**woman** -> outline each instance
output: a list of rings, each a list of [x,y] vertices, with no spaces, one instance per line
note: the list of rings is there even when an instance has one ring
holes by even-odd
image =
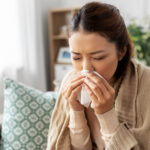
[[[136,61],[132,59],[133,48],[124,22],[117,8],[111,5],[97,2],[92,2],[83,6],[74,16],[72,21],[70,34],[69,37],[69,43],[72,62],[74,69],[63,80],[58,99],[55,107],[53,113],[50,125],[49,132],[47,150],[101,150],[105,149],[110,150],[148,150],[150,147],[150,120],[149,116],[150,112],[150,94],[149,90],[150,84],[150,69],[141,65],[136,63]],[[91,101],[94,105],[94,107],[89,106],[88,109],[77,100],[78,95],[81,90],[83,85],[91,99]],[[89,73],[81,74],[82,70],[89,70]],[[104,77],[102,78],[95,74],[94,71]]]

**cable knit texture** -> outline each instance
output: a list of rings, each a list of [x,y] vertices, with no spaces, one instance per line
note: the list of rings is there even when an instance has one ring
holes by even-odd
[[[87,115],[87,119],[85,117],[84,110],[82,111],[72,111],[74,110],[70,109],[70,122],[69,124],[71,141],[72,149],[73,150],[90,150],[92,149],[91,144],[91,139],[96,146],[97,144],[97,148],[95,149],[103,149],[105,146],[104,147],[104,142],[107,147],[109,144],[109,142],[119,127],[119,122],[117,116],[116,116],[114,108],[107,112],[103,114],[96,114],[96,117],[94,111],[90,108],[88,108],[86,115]],[[89,128],[88,128],[87,121],[88,120],[89,123]],[[103,143],[101,139],[105,140]],[[90,138],[90,132],[92,137]],[[89,129],[90,127],[90,131],[89,131]]]
[[[128,67],[127,72],[122,81],[115,100],[115,112],[119,121],[119,126],[109,141],[108,145],[104,148],[107,150],[149,150],[150,146],[150,116],[149,118],[150,110],[150,70],[149,68],[135,62],[133,59]],[[71,71],[73,72],[68,73],[64,79],[61,86],[59,94],[52,116],[50,124],[47,145],[47,150],[71,150],[72,145],[71,142],[70,131],[69,127],[70,119],[70,109],[69,105],[62,95],[61,93],[64,83],[68,81],[68,78],[71,78],[75,71]],[[102,135],[99,129],[101,129],[100,127],[95,129],[98,134],[96,140],[92,135],[92,129],[90,125],[90,110],[86,109],[85,112],[85,116],[87,119],[87,124],[86,124],[91,135],[91,141],[92,145],[92,149],[96,150],[97,149],[101,150],[103,147],[99,148],[95,144],[99,142],[103,144],[102,139]],[[98,120],[96,116],[96,119]],[[95,141],[98,140],[98,142]]]

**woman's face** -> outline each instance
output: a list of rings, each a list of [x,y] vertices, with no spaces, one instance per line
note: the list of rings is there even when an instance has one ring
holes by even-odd
[[[113,79],[114,74],[117,68],[118,63],[119,59],[118,58],[117,51],[115,43],[111,42],[110,42],[105,38],[102,36],[96,33],[92,33],[81,31],[77,31],[72,33],[69,39],[69,44],[71,55],[72,64],[76,71],[80,71],[85,70],[95,71],[102,75],[108,82],[111,82]]]

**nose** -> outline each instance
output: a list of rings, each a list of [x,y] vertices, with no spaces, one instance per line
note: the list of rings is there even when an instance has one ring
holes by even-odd
[[[86,59],[84,59],[82,63],[82,70],[85,70],[94,71],[94,68],[90,60]]]

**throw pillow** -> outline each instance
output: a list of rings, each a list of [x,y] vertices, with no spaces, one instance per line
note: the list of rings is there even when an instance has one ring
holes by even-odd
[[[2,139],[3,141],[2,146],[2,150],[46,150],[48,131],[50,122],[51,114],[53,110],[57,97],[57,93],[51,91],[47,92],[43,92],[25,85],[17,82],[8,78],[4,78],[4,93],[5,97],[4,108],[4,113],[2,127]]]

